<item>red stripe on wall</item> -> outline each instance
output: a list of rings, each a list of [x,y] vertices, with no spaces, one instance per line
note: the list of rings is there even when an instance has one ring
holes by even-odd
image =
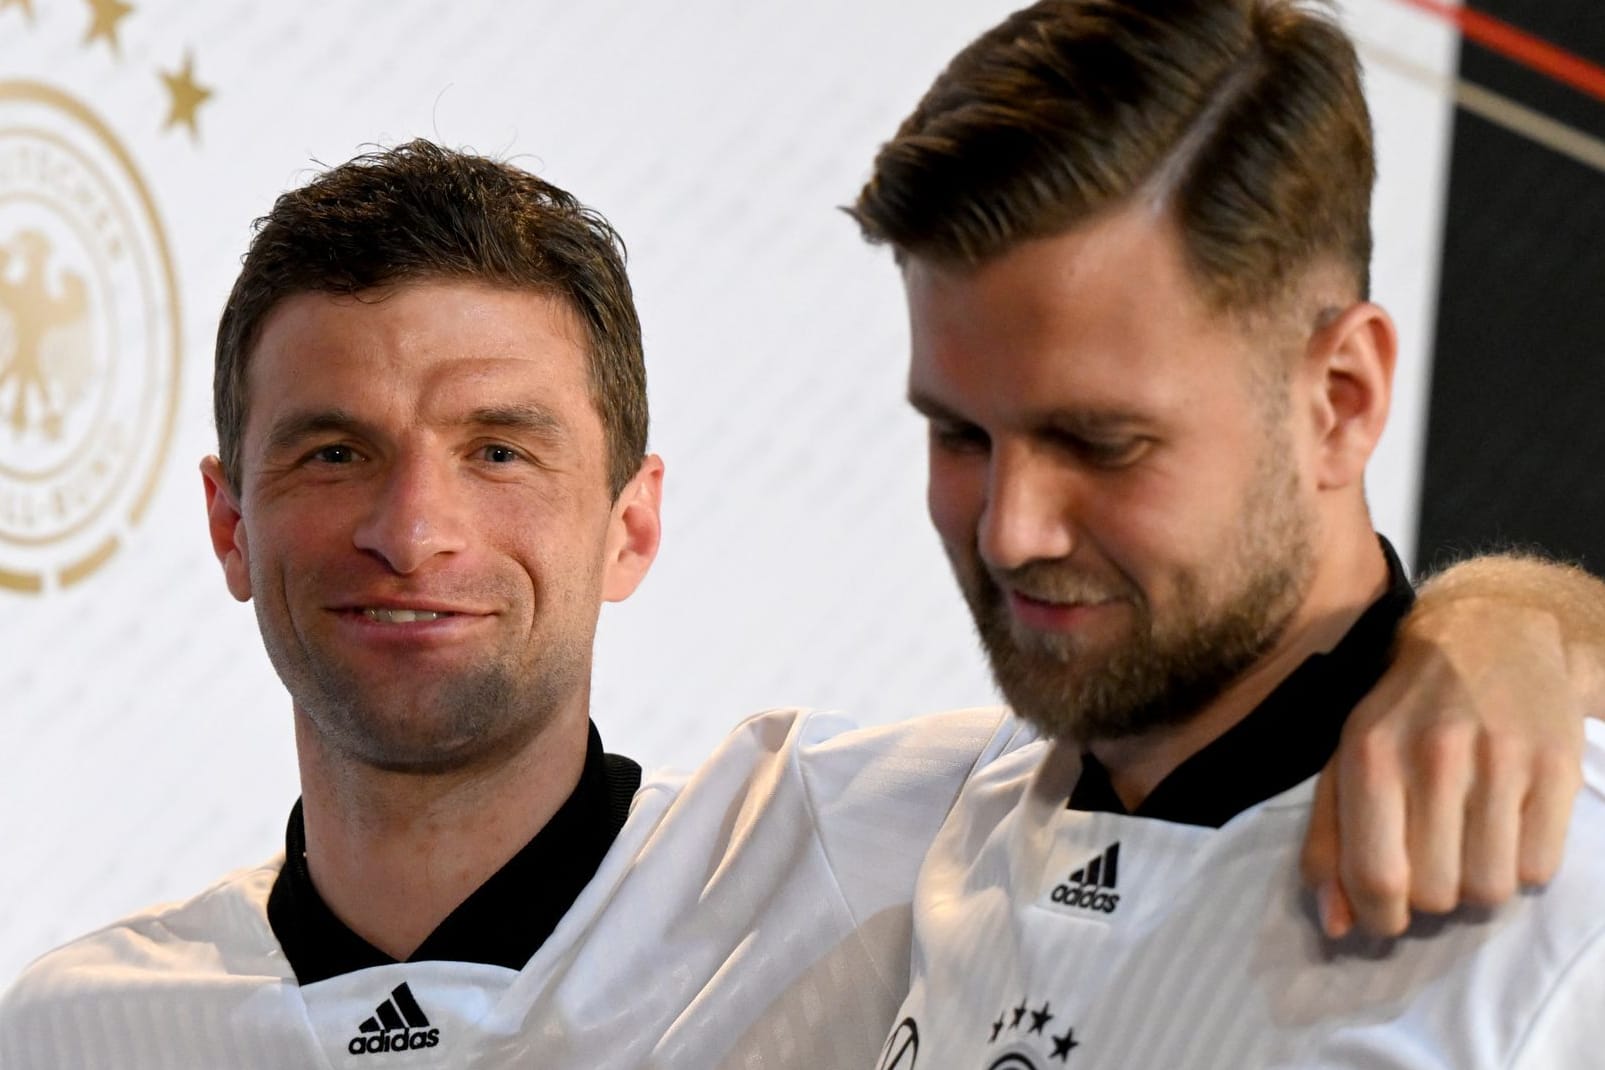
[[[1402,3],[1455,23],[1465,38],[1560,82],[1605,102],[1605,69],[1554,44],[1489,15],[1442,0],[1398,0]]]

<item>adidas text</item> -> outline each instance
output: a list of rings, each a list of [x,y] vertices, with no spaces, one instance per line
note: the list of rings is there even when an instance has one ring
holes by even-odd
[[[1067,884],[1061,883],[1054,888],[1051,898],[1055,903],[1109,913],[1113,913],[1118,905],[1119,898],[1118,894],[1104,892],[1095,887],[1073,887]]]
[[[1055,887],[1051,894],[1052,902],[1060,905],[1112,914],[1118,906],[1119,898],[1115,891],[1117,886],[1121,843],[1117,841],[1082,866],[1070,873],[1066,880]]]
[[[431,1027],[428,1018],[413,995],[408,984],[404,982],[392,989],[389,998],[377,1005],[374,1015],[361,1022],[356,1035],[348,1042],[348,1052],[353,1055],[408,1051],[437,1046],[439,1042],[439,1029]]]
[[[439,1028],[429,1028],[425,1030],[403,1030],[352,1037],[347,1050],[353,1055],[414,1050],[436,1046],[439,1041]]]

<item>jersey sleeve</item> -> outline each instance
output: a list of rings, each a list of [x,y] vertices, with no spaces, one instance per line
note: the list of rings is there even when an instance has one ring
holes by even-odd
[[[694,774],[670,780],[655,774],[644,782],[624,838],[630,862],[610,892],[606,915],[586,929],[583,945],[608,948],[608,976],[652,978],[628,996],[634,1011],[668,1022],[652,1043],[653,1066],[860,1066],[873,1063],[894,1012],[906,993],[913,889],[923,856],[969,772],[1012,739],[1016,727],[1000,710],[945,715],[894,726],[860,729],[836,715],[777,708],[743,720]],[[708,1061],[709,1037],[715,1033],[729,1057]]]
[[[822,850],[845,903],[886,984],[901,998],[907,981],[912,895],[920,865],[967,778],[976,770],[1035,737],[1032,732],[1004,709],[984,708],[930,715],[886,726],[835,732],[840,722],[820,717],[795,754]]]
[[[65,1070],[70,1067],[115,1067],[124,1070],[177,1066],[226,1065],[216,1057],[221,1039],[242,1035],[240,1008],[252,1007],[251,1029],[265,1036],[282,1032],[280,1025],[290,1021],[293,1041],[304,1039],[294,1028],[304,1020],[282,1010],[293,978],[278,951],[261,906],[283,860],[281,855],[268,864],[231,874],[189,901],[152,907],[52,950],[32,963],[0,997],[0,1070]],[[275,1035],[280,1065],[303,1065],[309,1046],[287,1050]],[[260,1065],[234,1060],[226,1066]]]

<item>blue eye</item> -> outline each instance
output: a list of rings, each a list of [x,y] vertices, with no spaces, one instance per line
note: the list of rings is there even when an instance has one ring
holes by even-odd
[[[349,446],[342,444],[331,444],[320,448],[311,455],[313,459],[323,463],[339,465],[350,463],[356,459],[355,451]]]
[[[484,447],[483,454],[486,460],[496,464],[504,464],[511,463],[519,459],[520,455],[514,448],[498,445]]]

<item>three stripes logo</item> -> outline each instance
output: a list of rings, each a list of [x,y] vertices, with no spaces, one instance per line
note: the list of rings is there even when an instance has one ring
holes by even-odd
[[[390,997],[378,1005],[374,1015],[363,1021],[348,1045],[349,1054],[356,1055],[413,1050],[436,1046],[439,1042],[439,1029],[430,1027],[428,1019],[410,991],[408,984],[404,982],[391,991]]]
[[[1118,840],[1081,867],[1073,871],[1066,880],[1055,887],[1050,895],[1055,904],[1111,914],[1116,910],[1120,897],[1116,894],[1120,845]]]

